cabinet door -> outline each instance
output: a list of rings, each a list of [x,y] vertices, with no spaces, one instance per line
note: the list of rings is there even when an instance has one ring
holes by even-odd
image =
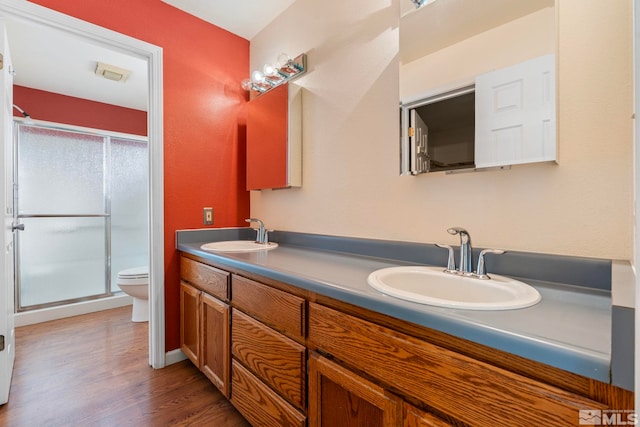
[[[200,368],[200,334],[199,309],[200,291],[184,282],[181,282],[180,291],[180,347],[185,354],[193,363],[196,367]]]
[[[335,363],[314,353],[309,360],[309,427],[401,427],[402,417],[402,400],[378,386]]]
[[[452,425],[432,415],[405,402],[403,406],[403,427],[449,427]]]
[[[217,388],[221,390],[226,397],[229,397],[230,367],[230,340],[229,335],[230,321],[230,309],[228,305],[205,293],[201,296],[200,314],[201,312],[201,354],[200,356],[201,370]]]
[[[555,55],[546,55],[509,67],[481,75],[476,78],[476,110],[475,161],[476,167],[489,167],[556,160]]]
[[[301,101],[301,87],[292,83],[288,83],[279,86],[251,100],[247,105],[246,181],[248,190],[255,190],[275,188],[299,187],[301,183],[301,144],[302,130]]]

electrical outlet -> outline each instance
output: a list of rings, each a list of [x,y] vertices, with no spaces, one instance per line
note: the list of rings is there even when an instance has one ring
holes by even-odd
[[[203,208],[203,224],[206,225],[212,225],[213,223],[213,208],[211,207],[207,207]]]

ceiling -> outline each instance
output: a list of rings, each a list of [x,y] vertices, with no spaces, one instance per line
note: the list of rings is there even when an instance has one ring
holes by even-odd
[[[162,0],[162,1],[244,38],[250,40],[279,15],[297,0],[266,0],[257,1],[235,0]]]
[[[11,53],[16,74],[14,78],[15,84],[28,87],[145,111],[147,110],[147,67],[146,60],[75,37],[63,31],[53,29],[43,25],[8,19],[6,23]],[[401,0],[400,59],[405,63],[495,26],[554,4],[554,0],[456,0],[436,1],[416,10],[410,0]],[[161,0],[171,5],[240,36],[250,40],[297,0],[242,1],[236,0]],[[133,71],[125,83],[116,82],[95,76],[94,70],[98,61]]]
[[[138,58],[79,38],[68,33],[42,25],[17,20],[5,19],[12,61],[15,71],[14,84],[22,86],[115,105],[146,111],[148,95],[147,63],[145,59]],[[98,61],[132,71],[125,83],[105,79],[95,75],[95,69]]]

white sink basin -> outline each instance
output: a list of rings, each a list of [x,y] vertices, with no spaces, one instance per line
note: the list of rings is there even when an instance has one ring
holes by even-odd
[[[234,241],[223,241],[207,243],[202,245],[200,249],[216,252],[243,252],[264,251],[276,248],[278,244],[274,242],[270,242],[266,244],[261,244],[254,241],[240,240]]]
[[[370,286],[390,296],[414,302],[443,307],[474,310],[504,310],[522,308],[534,305],[542,299],[539,292],[534,288],[524,283],[507,277],[490,274],[491,280],[485,280],[446,273],[442,267],[409,266],[385,268],[375,271],[369,275],[368,282]]]

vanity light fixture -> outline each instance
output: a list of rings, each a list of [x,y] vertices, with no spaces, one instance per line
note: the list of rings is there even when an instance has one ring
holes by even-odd
[[[292,59],[285,53],[281,53],[277,59],[276,65],[269,64],[265,64],[262,70],[254,70],[249,78],[242,81],[242,88],[258,96],[302,74],[306,71],[306,54],[301,54]]]

